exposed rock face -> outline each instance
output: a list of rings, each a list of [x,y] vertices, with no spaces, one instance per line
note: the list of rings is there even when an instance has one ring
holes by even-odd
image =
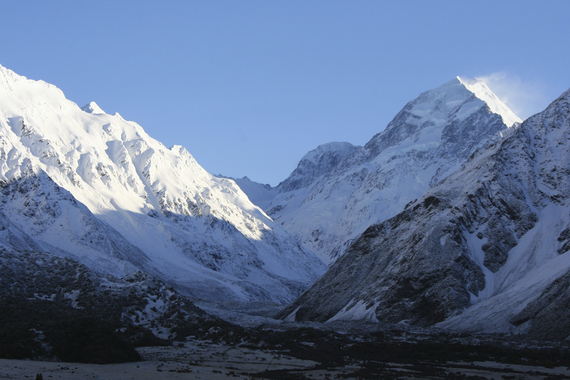
[[[532,301],[520,312],[510,319],[510,323],[515,326],[520,326],[526,323],[528,324],[527,334],[533,339],[540,340],[546,339],[547,340],[559,339],[570,336],[570,309],[568,306],[570,303],[570,272],[569,272],[555,280],[536,298]]]
[[[2,198],[0,202],[0,211],[4,217],[3,229],[0,235],[0,241],[3,245],[17,250],[38,251],[50,251],[61,256],[80,258],[101,273],[120,275],[125,272],[130,272],[149,267],[149,259],[141,250],[127,241],[122,235],[105,223],[96,218],[84,205],[80,203],[67,191],[56,184],[44,171],[37,174],[33,173],[0,187]]]
[[[314,150],[310,152],[302,158],[297,167],[288,178],[279,184],[278,189],[281,192],[288,192],[305,188],[311,185],[316,181],[334,171],[343,160],[354,152],[358,148],[350,143],[334,142],[319,146]]]
[[[365,319],[396,323],[404,321],[424,326],[435,325],[451,329],[504,332],[528,332],[533,336],[550,339],[563,339],[570,335],[563,304],[567,298],[565,286],[570,268],[568,249],[570,213],[570,90],[554,102],[544,111],[530,118],[499,141],[471,158],[463,168],[429,190],[425,196],[409,204],[404,211],[384,222],[368,228],[338,261],[306,292],[280,314],[282,318],[305,320]]]
[[[470,84],[457,78],[436,89],[424,93],[406,105],[389,124],[384,131],[374,136],[363,148],[339,143],[323,145],[306,155],[293,173],[275,189],[280,192],[271,202],[262,204],[270,216],[298,238],[305,246],[318,254],[324,262],[331,263],[343,254],[346,248],[371,225],[385,220],[401,212],[406,204],[420,197],[431,187],[464,164],[470,155],[500,138],[508,128],[520,120],[497,99],[483,83]]]

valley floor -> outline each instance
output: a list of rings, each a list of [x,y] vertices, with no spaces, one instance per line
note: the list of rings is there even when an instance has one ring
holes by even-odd
[[[439,361],[419,361],[411,362],[407,360],[387,362],[358,359],[358,353],[348,353],[354,360],[338,366],[332,362],[326,364],[287,355],[281,351],[239,346],[231,346],[198,341],[186,343],[181,347],[145,347],[137,349],[145,361],[132,363],[100,365],[92,364],[28,361],[0,359],[0,379],[36,379],[39,373],[44,380],[51,379],[73,380],[88,379],[125,380],[166,379],[195,379],[212,380],[236,378],[243,379],[431,379],[570,379],[570,369],[566,367],[550,367],[497,363],[491,361],[457,362]]]

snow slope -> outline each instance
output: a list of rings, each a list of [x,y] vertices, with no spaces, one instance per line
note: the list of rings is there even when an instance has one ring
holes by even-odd
[[[570,89],[542,112],[526,120],[521,126],[512,129],[499,141],[473,156],[462,168],[434,186],[420,199],[411,203],[395,217],[367,229],[338,261],[312,287],[281,313],[281,317],[291,320],[375,320],[382,322],[415,324],[464,331],[525,333],[534,338],[563,340],[570,337],[570,290],[570,105]]]
[[[242,178],[237,179],[221,175],[218,175],[218,177],[232,179],[248,197],[250,201],[259,207],[262,208],[270,202],[278,193],[276,189],[272,187],[268,184],[262,184],[251,180],[246,176]]]
[[[483,82],[456,78],[439,87],[423,93],[404,107],[381,133],[376,134],[364,147],[356,147],[346,143],[332,143],[321,146],[307,154],[300,162],[296,170],[275,189],[279,192],[271,202],[260,203],[272,218],[300,240],[307,248],[316,252],[323,261],[330,264],[336,260],[354,240],[371,225],[390,218],[402,210],[406,204],[420,197],[433,185],[461,167],[470,155],[501,137],[506,130],[521,121],[491,91]]]
[[[150,273],[195,297],[211,300],[269,300],[282,303],[289,301],[325,271],[320,260],[301,246],[258,207],[251,203],[234,181],[215,177],[206,172],[182,146],[175,146],[170,149],[153,139],[136,123],[124,120],[119,114],[108,115],[93,102],[81,109],[54,86],[41,81],[32,81],[0,66],[0,180],[4,194],[0,211],[11,229],[8,237],[0,240],[3,245],[11,247],[12,235],[50,252],[74,258],[98,271],[127,274],[136,268]]]

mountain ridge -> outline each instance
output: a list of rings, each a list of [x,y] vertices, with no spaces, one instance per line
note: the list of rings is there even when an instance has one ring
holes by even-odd
[[[150,264],[142,268],[138,261],[131,264],[154,275],[195,298],[230,300],[263,300],[280,303],[288,302],[325,271],[324,266],[313,254],[300,246],[259,208],[253,204],[233,181],[216,177],[205,171],[183,147],[175,146],[169,149],[149,136],[139,124],[123,119],[119,114],[107,115],[94,103],[87,104],[88,113],[66,98],[61,90],[44,82],[29,80],[1,67],[0,72],[0,179],[6,189],[13,185],[22,190],[21,209],[4,205],[13,211],[6,215],[12,223],[34,240],[51,239],[49,246],[54,246],[97,270],[104,270],[86,257],[100,257],[102,261],[111,260],[105,268],[111,268],[114,259],[103,246],[93,250],[89,241],[80,240],[96,225],[104,223],[107,235],[128,243],[132,258],[145,256]],[[75,201],[51,200],[50,194],[60,193],[63,188]],[[54,210],[64,204],[67,210],[59,216],[41,212],[42,208]],[[37,227],[49,220],[51,234],[39,233]],[[24,185],[30,179],[38,185],[28,194]],[[82,242],[71,251],[65,247],[66,241]],[[9,248],[10,240],[0,242]],[[145,254],[133,254],[137,250]]]

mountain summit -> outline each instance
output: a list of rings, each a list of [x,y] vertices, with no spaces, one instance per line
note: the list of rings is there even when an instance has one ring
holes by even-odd
[[[505,124],[510,127],[516,123],[520,123],[523,121],[501,101],[490,89],[483,81],[476,79],[469,79],[457,77],[458,80],[470,91],[475,94],[477,98],[484,101],[489,107],[492,112],[501,115]]]
[[[262,205],[270,216],[296,237],[309,249],[314,251],[327,263],[333,263],[356,238],[371,225],[390,218],[402,210],[406,204],[420,197],[432,186],[460,168],[473,153],[497,140],[521,120],[500,101],[483,82],[475,80],[470,81],[455,78],[439,87],[423,93],[404,107],[385,128],[362,147],[356,147],[346,143],[327,144],[316,149],[303,158],[291,176],[277,186],[274,199]]]

